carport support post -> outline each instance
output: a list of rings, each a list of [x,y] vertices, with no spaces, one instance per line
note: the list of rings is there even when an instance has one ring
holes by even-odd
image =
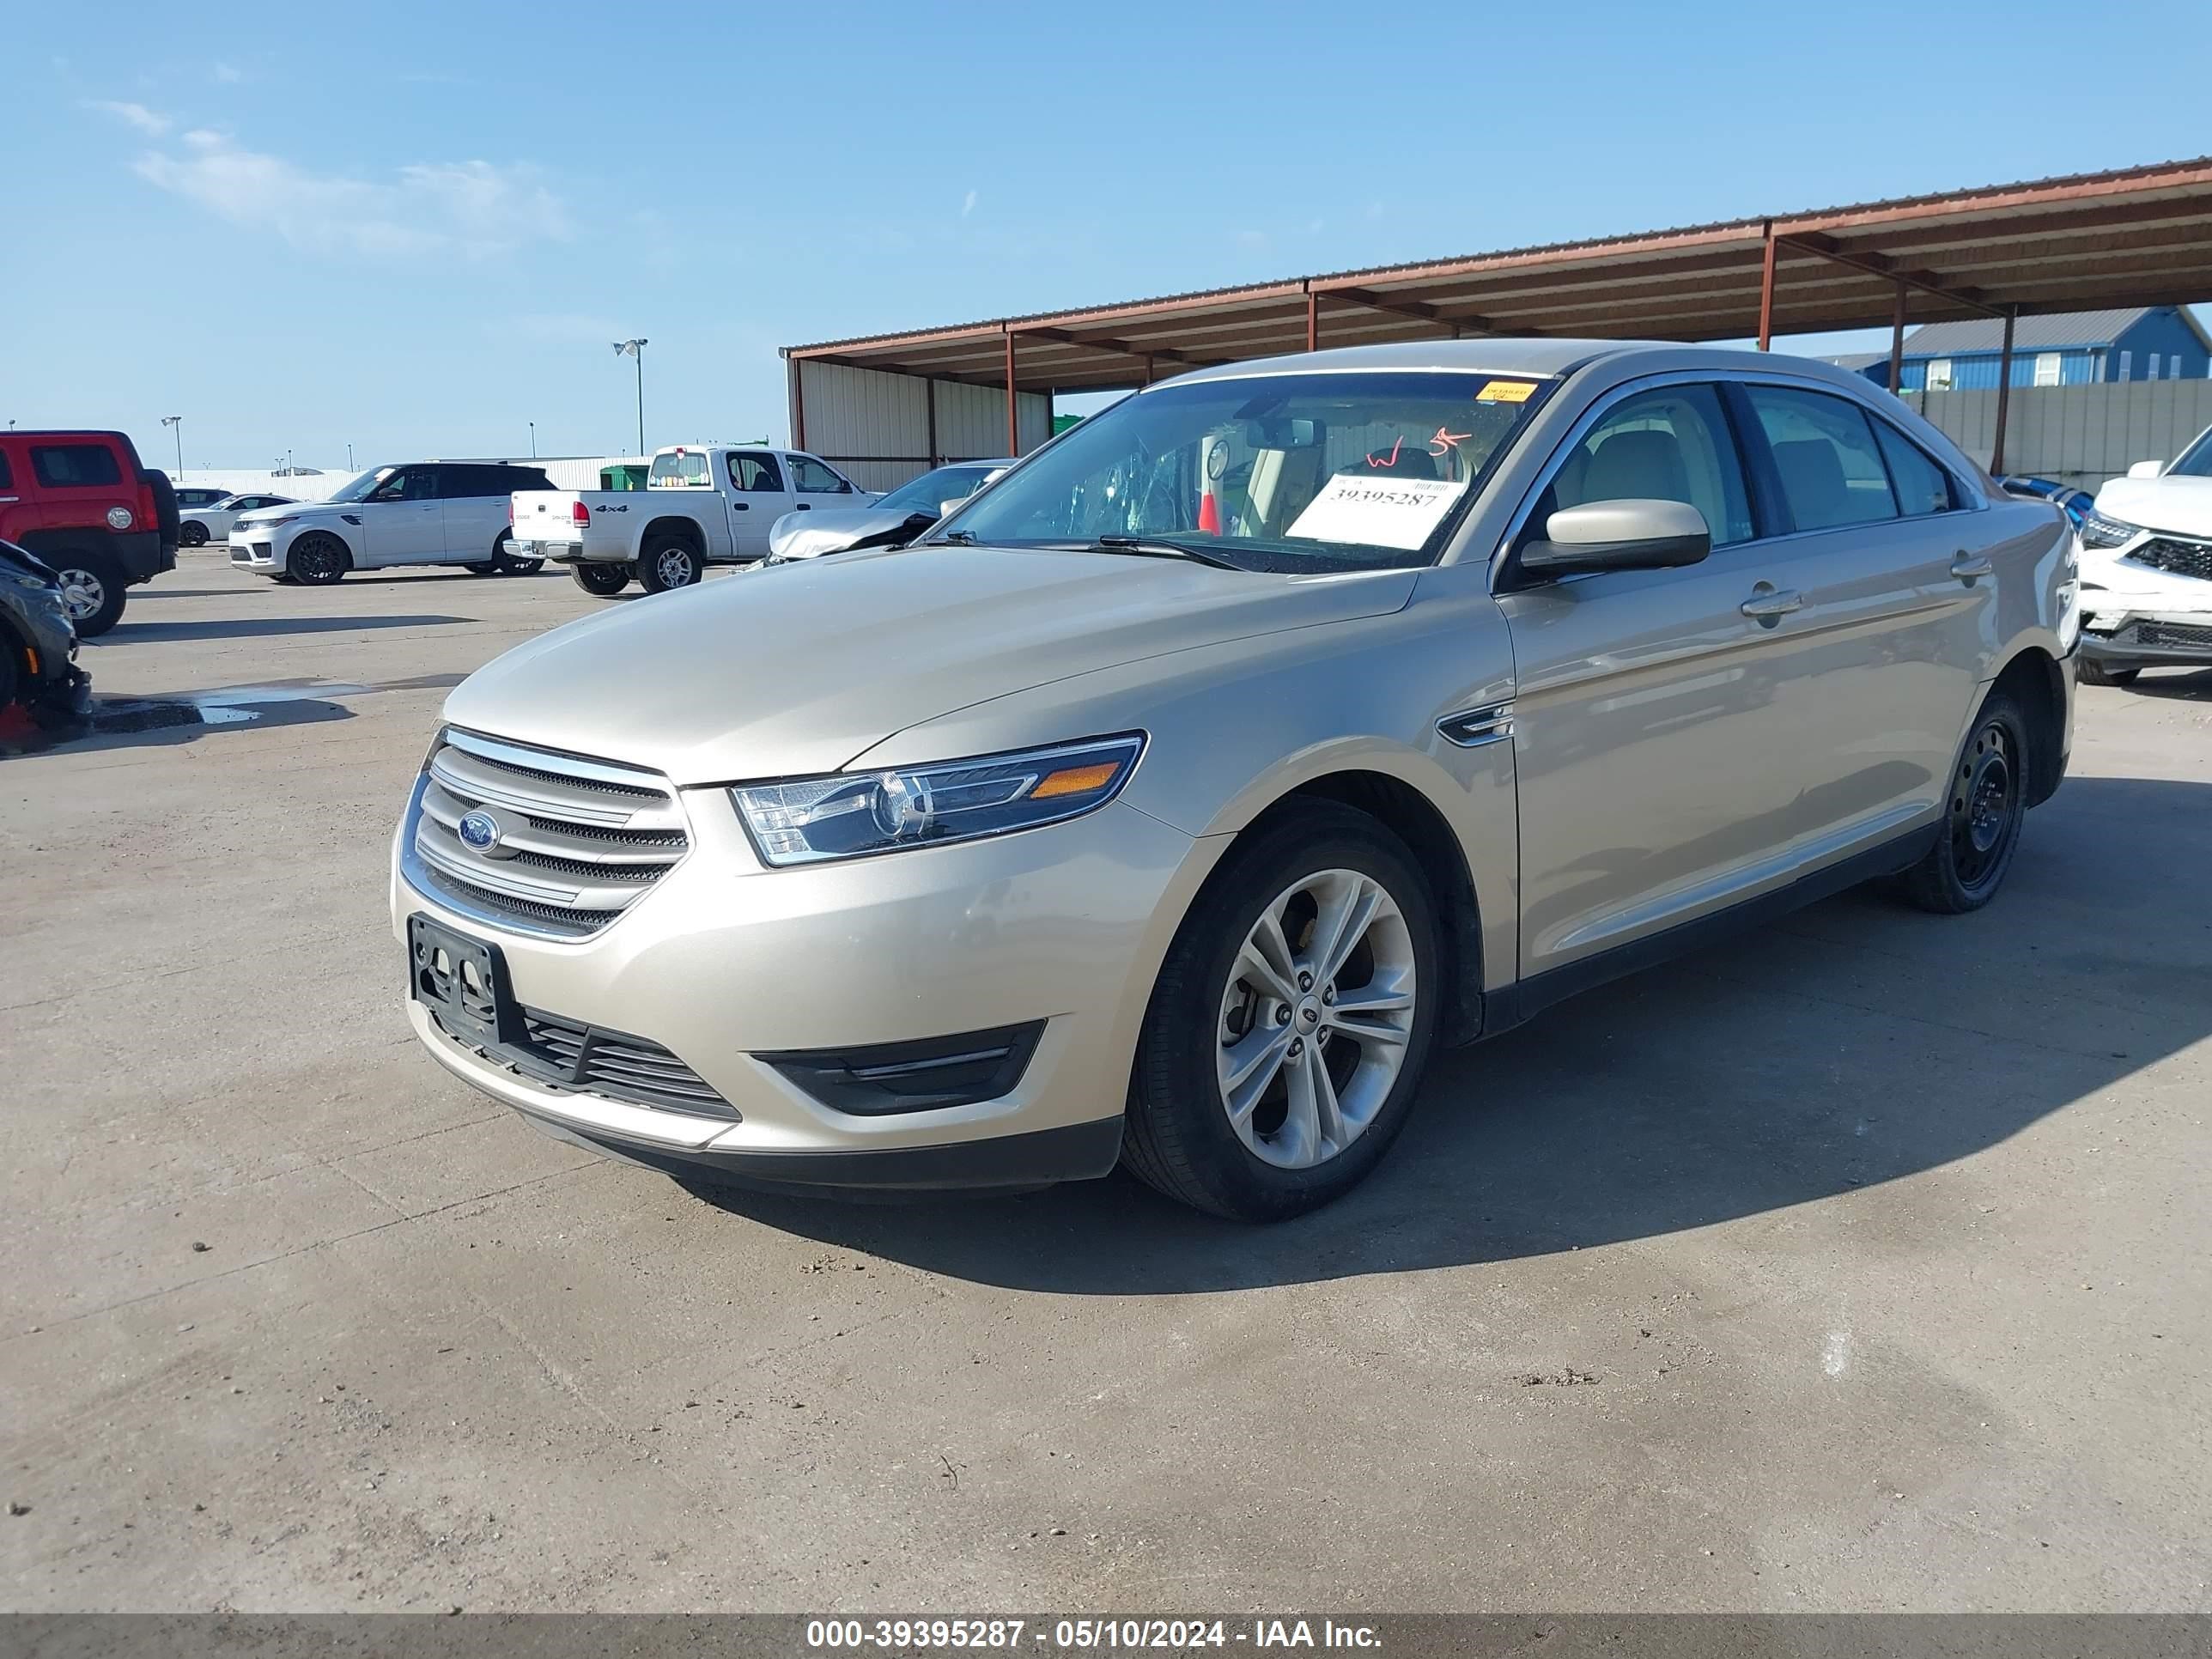
[[[2004,452],[2016,313],[2016,307],[2007,307],[2004,317],[1990,471],[1996,475],[2004,471]]]
[[[1772,316],[1777,263],[1777,245],[1771,220],[1764,223],[1764,241],[1757,348],[1763,352],[1771,349]]]
[[[1005,333],[1004,354],[1006,422],[1007,426],[1007,455],[1018,458],[1021,453],[1018,434],[1016,353],[1015,335],[1009,327]]]
[[[1893,396],[1900,393],[1904,337],[1906,321],[1907,286],[1900,281],[1895,283],[1893,333],[1887,376],[1887,388]]]
[[[1309,288],[1306,295],[1306,350],[1310,353],[1318,349],[1318,295]]]
[[[934,377],[924,377],[927,417],[927,445],[929,468],[933,470],[939,465],[937,410]]]

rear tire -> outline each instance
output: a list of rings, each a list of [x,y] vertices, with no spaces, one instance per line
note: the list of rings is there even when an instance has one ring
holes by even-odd
[[[313,586],[335,584],[353,567],[350,553],[342,540],[328,532],[312,532],[294,541],[288,554],[288,573],[298,584]]]
[[[1412,1111],[1445,995],[1432,892],[1406,848],[1372,817],[1338,804],[1316,801],[1267,827],[1231,851],[1186,917],[1162,966],[1139,1035],[1122,1158],[1133,1174],[1168,1196],[1219,1216],[1254,1222],[1285,1219],[1333,1201],[1365,1177],[1386,1152]],[[1344,945],[1332,950],[1323,938],[1344,917]]]
[[[6,629],[0,628],[0,711],[3,711],[15,703],[22,694],[24,679],[20,647]]]
[[[696,585],[703,579],[704,568],[702,556],[689,541],[665,535],[653,540],[642,548],[636,567],[641,584],[650,594]]]
[[[181,525],[179,531],[179,540],[181,544],[187,547],[198,547],[206,544],[209,539],[209,533],[205,526],[196,521],[188,521]]]
[[[2078,659],[2076,667],[2077,679],[2083,684],[2105,686],[2123,686],[2134,683],[2142,671],[2138,668],[2112,668],[2085,656]]]
[[[611,598],[624,591],[632,579],[633,568],[626,563],[580,562],[571,566],[571,576],[577,585],[588,593],[599,598]]]
[[[1954,763],[1937,842],[1902,878],[1905,895],[1919,908],[1939,915],[1960,915],[1981,908],[1995,896],[2014,855],[2034,781],[2028,769],[2033,750],[2026,715],[2009,693],[1998,690],[1986,699]]]
[[[65,605],[78,638],[89,639],[106,634],[118,622],[125,607],[126,583],[123,572],[104,551],[69,549],[42,556],[58,573]]]

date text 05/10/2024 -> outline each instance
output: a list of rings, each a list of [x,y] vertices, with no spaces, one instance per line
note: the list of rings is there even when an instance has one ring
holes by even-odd
[[[809,1620],[805,1628],[805,1646],[812,1651],[948,1650],[1018,1650],[1040,1647],[1050,1651],[1177,1650],[1244,1647],[1266,1650],[1310,1648],[1374,1650],[1382,1647],[1380,1634],[1371,1626],[1296,1618],[1265,1618],[1234,1622],[1220,1619],[1163,1619],[1110,1617],[1090,1619],[970,1618]]]

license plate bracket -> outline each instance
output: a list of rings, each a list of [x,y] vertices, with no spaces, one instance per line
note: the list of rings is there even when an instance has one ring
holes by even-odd
[[[452,1036],[489,1048],[507,1042],[513,1001],[507,987],[504,959],[495,945],[464,935],[421,914],[410,915],[408,921],[410,995],[428,1008]]]

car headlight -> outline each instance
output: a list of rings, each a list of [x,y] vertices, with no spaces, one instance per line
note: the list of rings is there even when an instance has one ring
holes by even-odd
[[[784,866],[984,837],[1073,818],[1106,805],[1125,785],[1145,746],[1143,733],[1127,733],[1036,750],[865,774],[854,773],[735,787],[729,792],[762,857],[770,866]]]
[[[2142,532],[2144,527],[2091,510],[2083,516],[2079,533],[2082,545],[2093,548],[2112,548],[2121,546]]]

